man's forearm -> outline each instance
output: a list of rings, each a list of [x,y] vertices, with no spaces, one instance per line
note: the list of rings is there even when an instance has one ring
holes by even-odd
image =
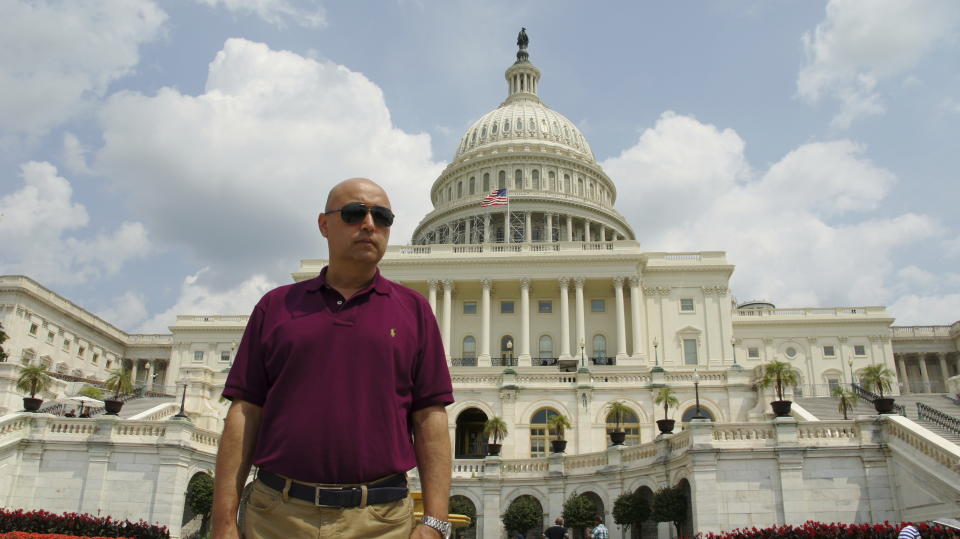
[[[234,401],[227,414],[218,452],[214,480],[213,523],[215,537],[230,536],[230,532],[236,528],[236,519],[241,493],[250,470],[252,457],[260,422],[260,407],[243,401]]]
[[[414,447],[417,459],[424,504],[424,514],[446,521],[448,517],[448,508],[451,477],[451,448],[448,431],[448,423],[446,411],[441,405],[420,410],[414,413]]]

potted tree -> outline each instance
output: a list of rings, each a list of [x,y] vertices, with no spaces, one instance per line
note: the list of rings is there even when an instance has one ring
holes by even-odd
[[[607,407],[608,411],[607,420],[613,418],[615,425],[614,430],[609,433],[610,439],[613,445],[623,445],[626,435],[622,427],[624,416],[632,412],[628,406],[622,401],[613,401]]]
[[[122,367],[108,371],[110,372],[105,382],[105,387],[110,391],[114,392],[113,399],[104,399],[104,405],[107,415],[117,415],[122,408],[124,402],[120,400],[121,395],[132,391],[132,383],[129,372],[124,371]]]
[[[668,418],[668,410],[670,406],[678,406],[679,402],[673,390],[668,387],[662,387],[655,396],[654,401],[656,405],[662,404],[664,408],[664,419],[655,421],[661,434],[668,434],[672,433],[676,421]]]
[[[884,393],[890,391],[895,377],[894,373],[889,368],[882,364],[877,364],[866,367],[862,370],[860,376],[860,384],[868,391],[875,392],[878,396],[873,403],[877,412],[881,414],[888,414],[893,411],[894,403],[894,398],[884,397]]]
[[[48,389],[51,384],[51,378],[48,373],[46,367],[41,365],[29,365],[21,368],[19,376],[17,380],[16,387],[19,391],[29,393],[30,397],[23,397],[24,411],[36,412],[44,400],[35,398],[37,393]]]
[[[758,382],[759,388],[766,388],[773,385],[777,399],[770,403],[776,417],[785,417],[790,415],[790,410],[792,402],[784,399],[784,391],[787,386],[796,386],[799,382],[799,373],[788,363],[780,361],[772,361],[764,365],[762,377]]]
[[[838,386],[833,389],[832,395],[838,399],[838,410],[843,416],[843,420],[848,420],[848,412],[852,410],[856,405],[858,398],[855,393],[842,387]]]
[[[563,453],[565,450],[567,442],[564,438],[565,430],[572,427],[569,418],[561,413],[550,417],[547,421],[549,430],[555,431],[556,439],[551,440],[551,453]]]
[[[487,454],[491,456],[499,456],[502,447],[499,442],[507,437],[508,431],[506,422],[501,418],[495,416],[487,420],[484,425],[483,433],[488,439],[493,436],[493,442],[487,444]]]

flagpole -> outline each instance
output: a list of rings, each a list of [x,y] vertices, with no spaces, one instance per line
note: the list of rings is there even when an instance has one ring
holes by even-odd
[[[504,192],[507,200],[506,221],[507,219],[506,227],[507,239],[506,243],[512,243],[512,227],[510,211],[510,202],[509,193],[506,188]]]

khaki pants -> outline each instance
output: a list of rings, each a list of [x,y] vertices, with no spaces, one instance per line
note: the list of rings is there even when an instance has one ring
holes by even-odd
[[[351,508],[318,507],[311,503],[293,498],[284,499],[281,493],[257,481],[253,484],[244,514],[243,535],[245,539],[349,538],[371,538],[408,539],[414,527],[414,502],[410,496],[395,502]]]

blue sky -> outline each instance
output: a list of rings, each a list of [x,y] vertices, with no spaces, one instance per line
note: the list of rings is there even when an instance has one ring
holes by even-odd
[[[960,231],[957,136],[960,131],[960,4],[952,0],[878,0],[694,2],[552,2],[207,0],[7,1],[0,33],[0,273],[26,274],[129,331],[163,331],[176,314],[246,314],[263,291],[288,282],[300,259],[326,255],[314,219],[330,186],[348,176],[367,175],[385,184],[399,217],[390,242],[403,244],[428,208],[428,187],[450,159],[464,129],[505,98],[504,70],[514,61],[516,32],[525,25],[530,37],[530,60],[542,70],[541,99],[578,125],[619,190],[617,204],[646,250],[725,250],[737,268],[732,287],[738,299],[764,298],[783,306],[887,305],[900,324],[948,324],[960,318]]]

